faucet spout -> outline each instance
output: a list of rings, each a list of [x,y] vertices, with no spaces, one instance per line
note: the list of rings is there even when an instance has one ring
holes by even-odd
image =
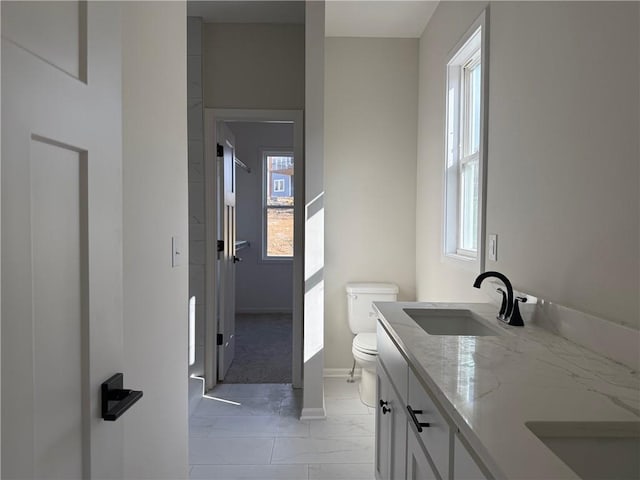
[[[511,315],[513,309],[514,297],[512,285],[508,278],[503,274],[499,272],[493,271],[486,271],[478,276],[475,280],[473,286],[479,289],[482,283],[486,278],[491,277],[497,278],[503,282],[507,290],[507,300],[506,311],[504,314],[504,318],[499,318],[502,320],[509,319]]]

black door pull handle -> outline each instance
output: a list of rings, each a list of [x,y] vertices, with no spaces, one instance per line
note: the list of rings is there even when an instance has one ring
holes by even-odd
[[[114,421],[118,418],[143,396],[143,392],[123,388],[123,373],[117,373],[101,384],[101,399],[102,407],[101,411],[103,420],[108,421]]]
[[[428,422],[419,422],[416,416],[416,414],[421,414],[424,412],[421,410],[413,410],[411,406],[407,406],[407,409],[409,413],[411,418],[415,425],[418,432],[421,433],[423,430],[422,426],[423,427],[430,427],[430,423]]]

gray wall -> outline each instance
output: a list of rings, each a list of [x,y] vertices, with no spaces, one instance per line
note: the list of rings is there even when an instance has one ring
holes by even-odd
[[[326,131],[325,150],[325,230],[326,252],[325,275],[325,319],[326,368],[348,368],[353,360],[351,352],[352,336],[348,326],[345,284],[352,281],[387,281],[396,283],[400,288],[399,299],[414,300],[415,293],[415,189],[418,77],[418,39],[326,38],[325,126]]]
[[[187,312],[188,275],[187,264],[172,269],[171,256],[171,236],[179,236],[186,241],[188,233],[187,216],[187,183],[186,32],[186,6],[184,2],[123,2],[123,71],[123,195],[124,317],[125,385],[143,390],[144,398],[126,414],[124,425],[124,478],[172,479],[188,477],[187,432]]]
[[[487,233],[498,233],[498,262],[487,261],[487,268],[507,273],[517,288],[557,303],[637,328],[640,324],[639,291],[639,122],[638,3],[588,2],[495,2],[490,7],[490,75],[487,216]],[[471,287],[474,275],[440,262],[441,243],[444,98],[446,55],[484,7],[482,3],[441,2],[420,40],[420,87],[417,191],[417,287],[419,300],[470,300],[483,298]]]
[[[293,149],[293,124],[237,122],[239,123],[228,123],[236,138],[236,154],[239,159],[251,168],[251,174],[240,168],[236,168],[236,206],[237,240],[249,240],[251,247],[240,250],[237,254],[243,262],[236,264],[236,311],[240,313],[261,312],[291,312],[293,291],[292,276],[292,261],[266,262],[261,260],[262,242],[262,167],[261,148]]]
[[[230,24],[205,24],[203,29],[204,69],[204,97],[206,107],[225,108],[269,109],[297,109],[304,108],[305,99],[304,94],[304,25]]]

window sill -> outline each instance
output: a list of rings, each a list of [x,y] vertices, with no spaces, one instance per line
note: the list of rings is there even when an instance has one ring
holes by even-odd
[[[293,257],[263,257],[259,259],[259,263],[264,264],[289,264],[293,262]]]

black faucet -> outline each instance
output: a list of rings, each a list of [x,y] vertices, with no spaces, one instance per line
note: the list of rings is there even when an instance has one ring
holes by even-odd
[[[503,308],[501,308],[500,312],[501,314],[497,317],[502,321],[504,321],[513,326],[522,326],[524,325],[518,310],[518,315],[512,315],[514,304],[514,297],[512,285],[508,278],[502,273],[494,271],[488,271],[479,275],[475,280],[473,285],[475,288],[479,288],[484,280],[489,277],[493,277],[497,278],[503,282],[507,290],[506,309],[503,314]]]

